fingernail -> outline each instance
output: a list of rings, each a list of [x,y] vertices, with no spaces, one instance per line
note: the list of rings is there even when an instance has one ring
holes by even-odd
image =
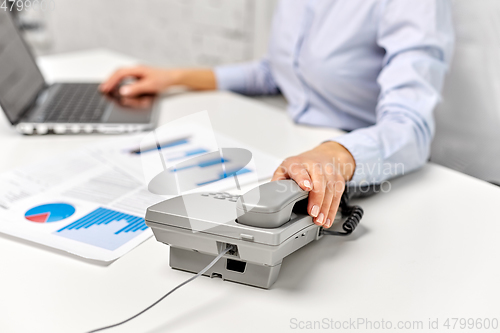
[[[324,226],[327,228],[331,227],[331,220],[329,219],[327,219]]]
[[[126,95],[130,94],[131,91],[129,87],[121,87],[119,91],[121,95]]]
[[[313,217],[317,217],[319,212],[319,207],[316,205],[315,205],[312,207],[311,214]]]
[[[322,213],[320,213],[316,220],[317,223],[322,224],[323,224],[324,214]]]
[[[306,179],[303,183],[304,186],[309,189],[312,189],[311,183],[307,180]]]

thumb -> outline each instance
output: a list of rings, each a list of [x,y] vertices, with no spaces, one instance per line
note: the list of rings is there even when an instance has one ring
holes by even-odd
[[[289,177],[287,173],[286,168],[282,165],[280,165],[275,171],[271,180],[272,181],[288,179]]]
[[[134,82],[134,83],[122,86],[119,91],[120,95],[128,97],[136,97],[143,94],[155,94],[158,92],[157,89],[155,89],[154,85],[146,80],[140,80],[136,82]]]

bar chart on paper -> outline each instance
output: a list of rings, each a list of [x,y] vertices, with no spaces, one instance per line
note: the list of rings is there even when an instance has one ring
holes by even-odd
[[[203,140],[208,135],[203,135],[203,131],[199,131],[198,135],[181,135],[177,137],[168,137],[161,140],[155,138],[154,142],[142,143],[140,148],[135,148],[129,152],[135,155],[139,155],[144,159],[143,166],[152,166],[155,162],[159,164],[158,160],[145,160],[152,157],[157,158],[159,152],[162,159],[163,167],[170,166],[170,173],[176,173],[177,177],[176,181],[181,183],[180,188],[184,190],[189,190],[213,183],[237,175],[252,174],[254,170],[241,164],[240,160],[234,156],[231,158],[226,157],[222,158],[220,149],[207,144],[211,140]]]
[[[229,170],[225,172],[219,173],[217,177],[213,179],[205,181],[205,182],[198,183],[197,186],[202,186],[213,183],[226,178],[230,175],[232,174],[241,175],[252,172],[253,171],[247,168],[242,168],[244,169],[238,169],[237,171],[231,170]]]
[[[72,223],[54,232],[56,235],[67,238],[112,251],[118,248],[141,233],[148,228],[145,223],[143,218],[104,208],[101,207]]]
[[[156,146],[154,147],[146,145],[138,149],[134,149],[129,153],[137,155],[142,155],[152,153],[156,153],[160,151],[165,161],[172,162],[199,155],[209,152],[206,148],[197,146],[196,144],[192,142],[194,140],[189,136],[177,138],[167,140],[164,142],[158,142]]]

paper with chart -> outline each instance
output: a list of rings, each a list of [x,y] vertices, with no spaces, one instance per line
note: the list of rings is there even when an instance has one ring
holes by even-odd
[[[106,139],[100,144],[84,148],[67,155],[54,157],[46,161],[21,168],[0,175],[0,232],[42,244],[93,260],[110,261],[117,259],[151,236],[151,232],[144,222],[146,208],[169,197],[151,194],[147,188],[148,181],[165,166],[158,160],[161,155],[168,166],[215,150],[222,146],[244,146],[235,141],[218,135],[216,141],[211,129],[194,126],[177,126],[175,131],[160,135],[161,150],[154,146],[147,149],[145,137],[150,134],[133,136],[122,139]],[[236,187],[233,179],[224,177],[216,161],[206,161],[206,163],[198,163],[178,172],[197,172],[206,178],[197,180],[195,191],[220,191]],[[239,172],[239,181],[243,184],[270,177],[280,162],[276,159],[251,149],[254,159]],[[229,166],[231,161],[224,161]]]

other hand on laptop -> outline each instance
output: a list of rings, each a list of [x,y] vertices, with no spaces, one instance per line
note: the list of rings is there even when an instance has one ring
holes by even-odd
[[[123,68],[118,70],[114,73],[104,82],[100,86],[101,92],[109,94],[118,88],[119,95],[129,97],[133,97],[148,94],[157,94],[172,86],[183,86],[195,90],[212,90],[216,89],[216,79],[213,71],[209,69],[164,69],[145,66],[134,66],[136,67]],[[121,86],[120,84],[128,78],[133,78],[137,80],[132,83]]]

